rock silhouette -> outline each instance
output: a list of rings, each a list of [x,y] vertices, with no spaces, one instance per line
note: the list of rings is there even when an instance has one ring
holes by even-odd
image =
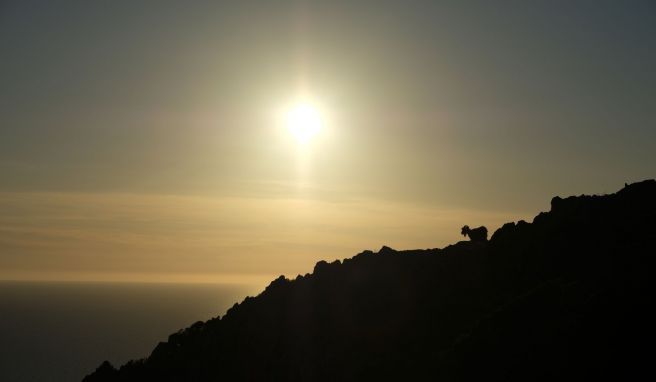
[[[488,232],[486,227],[482,226],[474,229],[470,229],[468,225],[464,225],[460,233],[464,236],[469,236],[470,240],[476,242],[483,242],[487,241],[487,236]]]
[[[370,380],[517,381],[612,378],[628,380],[651,373],[653,340],[654,260],[656,236],[656,182],[651,180],[629,185],[612,195],[553,198],[550,211],[541,213],[531,222],[508,223],[496,231],[486,245],[473,245],[463,242],[440,249],[397,251],[384,246],[379,252],[365,251],[348,260],[317,263],[312,273],[289,280],[282,276],[272,282],[261,294],[234,305],[225,316],[194,324],[157,345],[148,358],[129,362],[117,369],[105,362],[84,381],[366,381]]]

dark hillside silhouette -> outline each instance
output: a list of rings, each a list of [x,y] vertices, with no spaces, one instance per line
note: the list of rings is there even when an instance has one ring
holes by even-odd
[[[343,261],[317,263],[312,273],[289,280],[281,276],[272,282],[259,296],[247,298],[230,309],[225,316],[194,324],[157,345],[148,358],[130,362],[117,369],[105,362],[84,381],[363,381],[367,380],[520,381],[610,378],[629,380],[652,373],[654,257],[656,253],[656,182],[651,180],[629,185],[613,195],[553,198],[550,211],[538,214],[532,222],[508,223],[495,232],[487,243],[461,242],[442,249],[399,251],[384,247],[378,252],[366,251]]]

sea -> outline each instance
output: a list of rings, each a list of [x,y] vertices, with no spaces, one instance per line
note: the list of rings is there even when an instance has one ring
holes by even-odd
[[[167,340],[168,335],[199,321],[203,321],[221,315],[236,302],[240,302],[247,296],[254,296],[263,290],[263,285],[219,284],[96,283],[83,282],[18,282],[0,281],[0,381],[8,382],[51,381],[79,381],[107,359],[116,367],[132,359],[147,357],[158,342]]]

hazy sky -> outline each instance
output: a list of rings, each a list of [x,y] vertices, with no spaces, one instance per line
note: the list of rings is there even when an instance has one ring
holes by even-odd
[[[0,1],[0,279],[89,279],[233,281],[310,272],[316,260],[349,257],[362,250],[386,245],[402,248],[440,247],[458,240],[461,225],[487,225],[492,231],[504,222],[530,218],[548,207],[552,195],[614,192],[626,183],[656,176],[656,3],[652,1],[204,1]],[[322,115],[323,130],[302,149],[284,127],[284,113],[302,98],[313,103]]]

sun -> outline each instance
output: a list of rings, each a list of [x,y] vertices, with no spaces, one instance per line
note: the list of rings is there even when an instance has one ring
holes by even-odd
[[[287,127],[289,131],[300,144],[307,144],[321,129],[322,125],[320,115],[316,108],[309,104],[302,103],[291,108],[287,114]]]

